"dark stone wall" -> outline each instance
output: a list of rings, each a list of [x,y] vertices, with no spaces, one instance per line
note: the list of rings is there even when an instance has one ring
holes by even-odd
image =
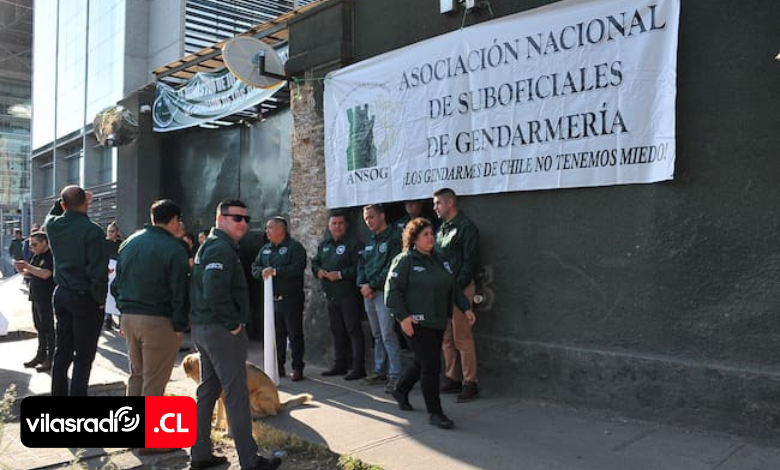
[[[615,410],[629,415],[760,436],[778,436],[780,428],[780,382],[780,286],[779,221],[775,213],[780,199],[778,150],[780,122],[780,63],[773,60],[780,43],[780,1],[756,0],[747,8],[728,0],[704,2],[682,1],[678,58],[677,143],[675,180],[658,184],[508,193],[461,198],[462,209],[480,226],[485,270],[481,289],[488,301],[482,306],[475,331],[483,385],[489,394],[517,394]],[[353,38],[352,56],[342,56],[343,66],[459,28],[463,13],[440,15],[437,3],[412,0],[375,0],[368,2],[330,1],[323,10],[341,9],[341,21],[309,28],[318,11],[291,26],[292,71],[316,70],[324,62],[303,53],[299,46],[317,37],[324,42]],[[549,1],[490,1],[496,17],[533,8]],[[466,16],[466,24],[487,19],[486,11]]]
[[[251,264],[260,248],[266,241],[264,235],[265,222],[274,215],[289,216],[290,196],[292,114],[289,110],[277,113],[250,127],[240,126],[211,130],[196,128],[164,134],[160,138],[158,167],[160,175],[160,187],[147,193],[150,202],[159,198],[169,198],[181,205],[187,231],[192,233],[214,227],[216,207],[221,200],[238,198],[246,203],[252,220],[248,234],[240,241],[240,255],[250,289],[251,318],[247,327],[250,338],[262,340],[262,308],[263,284],[251,277]],[[148,203],[144,209],[148,215]]]

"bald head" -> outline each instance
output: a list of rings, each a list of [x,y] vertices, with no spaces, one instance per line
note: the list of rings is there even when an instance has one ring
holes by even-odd
[[[74,185],[69,185],[62,189],[60,196],[65,210],[68,210],[78,212],[86,212],[88,207],[87,194],[81,187]]]

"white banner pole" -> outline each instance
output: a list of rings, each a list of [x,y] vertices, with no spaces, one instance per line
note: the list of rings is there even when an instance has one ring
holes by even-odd
[[[270,277],[264,281],[264,371],[276,386],[280,384],[277,360],[276,349],[275,316],[273,297],[273,278]]]

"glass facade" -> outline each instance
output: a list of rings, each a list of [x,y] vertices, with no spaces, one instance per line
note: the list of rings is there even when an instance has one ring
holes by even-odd
[[[51,154],[37,159],[38,169],[36,173],[37,189],[33,197],[38,199],[47,198],[54,196],[54,169]]]
[[[96,184],[104,184],[114,181],[114,155],[116,152],[116,148],[107,148],[102,146],[98,146],[93,149],[96,155],[95,158],[97,165]]]
[[[123,98],[124,74],[125,16],[125,0],[89,0],[89,25],[87,79],[87,99],[86,112],[83,125],[90,125],[99,111],[114,104]]]
[[[32,90],[33,98],[32,149],[38,149],[54,140],[56,82],[57,46],[57,0],[35,0],[33,35],[33,66],[34,74]]]
[[[269,21],[294,9],[318,0],[186,0],[185,13],[185,54],[191,54],[225,39],[233,37],[249,29],[258,24]]]
[[[0,206],[18,207],[19,203],[30,190],[30,174],[29,167],[30,145],[30,88],[29,83],[4,80],[0,82]]]
[[[79,147],[70,148],[68,153],[65,157],[66,170],[66,179],[63,185],[68,185],[73,184],[80,185],[82,180],[82,172],[83,152]]]
[[[35,197],[51,197],[55,186],[60,187],[66,184],[88,185],[115,182],[114,155],[110,149],[92,149],[91,126],[96,113],[124,98],[125,36],[126,0],[35,0],[34,6],[33,147],[35,162]],[[91,148],[85,161],[84,144]],[[48,148],[56,148],[52,158]]]
[[[86,51],[87,1],[60,0],[59,9],[57,34],[56,87],[56,120],[55,129],[57,139],[81,130],[84,114],[86,79]],[[34,76],[35,82],[39,79],[37,69]]]

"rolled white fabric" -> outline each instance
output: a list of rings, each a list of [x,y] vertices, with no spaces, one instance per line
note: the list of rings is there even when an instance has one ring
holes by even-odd
[[[7,336],[8,332],[9,325],[9,321],[8,320],[2,312],[0,312],[0,336]]]
[[[116,272],[117,260],[109,259],[109,269],[108,288],[107,295],[105,303],[105,313],[109,313],[115,315],[121,315],[121,313],[116,305],[116,301],[112,294],[110,289],[113,282],[116,276]]]
[[[264,371],[275,384],[280,385],[277,360],[276,347],[275,318],[273,295],[273,278],[270,277],[264,281]]]

